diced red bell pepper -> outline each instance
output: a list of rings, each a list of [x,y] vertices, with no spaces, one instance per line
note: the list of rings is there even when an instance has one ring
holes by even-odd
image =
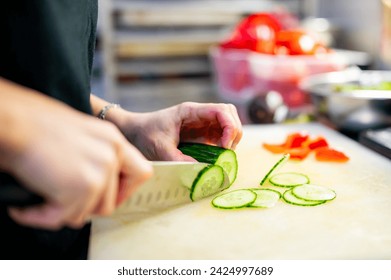
[[[313,150],[324,147],[328,147],[329,146],[327,141],[324,137],[320,136],[318,136],[318,137],[314,139],[310,139],[306,145],[309,149]]]
[[[315,157],[318,161],[329,162],[345,162],[349,160],[349,157],[342,152],[332,148],[326,147],[322,147],[324,148],[319,148],[315,150]]]
[[[298,132],[296,132],[288,135],[284,143],[280,144],[273,144],[263,143],[263,147],[273,153],[282,153],[287,152],[287,150],[294,148],[298,148],[302,146],[303,143],[307,140],[309,136],[306,134]]]
[[[285,144],[286,149],[301,147],[304,142],[309,138],[309,135],[305,133],[300,132],[296,132],[288,135]]]
[[[286,151],[286,152],[290,154],[290,159],[295,160],[302,160],[306,158],[309,154],[312,151],[308,148],[304,147],[299,147],[297,148],[293,148]]]
[[[273,153],[283,153],[287,150],[284,144],[283,144],[278,145],[272,144],[263,143],[263,147],[267,150]]]

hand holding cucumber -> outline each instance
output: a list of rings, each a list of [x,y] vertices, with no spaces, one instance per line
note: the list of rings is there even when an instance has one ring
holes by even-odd
[[[114,121],[129,141],[133,144],[150,160],[161,160],[194,161],[193,158],[182,153],[177,147],[180,142],[195,142],[215,145],[230,149],[234,149],[239,142],[242,136],[242,126],[235,108],[233,105],[225,104],[204,104],[189,102],[184,103],[151,113],[134,113],[123,111],[122,116],[117,117]]]

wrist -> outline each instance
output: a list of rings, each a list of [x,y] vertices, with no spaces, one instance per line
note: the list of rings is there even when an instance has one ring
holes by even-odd
[[[121,108],[122,107],[118,104],[114,103],[110,103],[106,105],[100,110],[97,117],[100,119],[105,120],[106,120],[110,110],[113,110],[117,108]]]

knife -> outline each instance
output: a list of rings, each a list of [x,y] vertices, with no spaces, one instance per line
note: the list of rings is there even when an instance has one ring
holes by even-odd
[[[154,172],[152,177],[141,185],[137,189],[127,201],[125,201],[117,211],[122,213],[132,211],[147,211],[160,209],[188,202],[191,202],[190,195],[190,189],[199,172],[210,164],[195,162],[163,161],[153,161],[152,164]],[[8,206],[25,207],[39,204],[44,202],[44,198],[36,194],[24,187],[14,178],[8,174],[4,173],[0,173],[0,206]],[[224,174],[225,178],[223,184],[229,185],[228,174]]]

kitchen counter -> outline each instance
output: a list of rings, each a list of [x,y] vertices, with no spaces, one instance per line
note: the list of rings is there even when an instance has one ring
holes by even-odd
[[[328,139],[331,146],[341,149],[351,157],[348,163],[331,163],[317,162],[312,155],[300,162],[288,161],[279,172],[293,171],[308,174],[312,183],[330,187],[337,192],[337,199],[322,205],[313,207],[294,206],[280,200],[275,207],[268,209],[248,209],[224,210],[213,208],[210,203],[212,198],[207,198],[200,201],[176,207],[142,219],[133,219],[124,215],[93,219],[89,258],[94,259],[331,259],[391,259],[391,161],[340,134],[317,123],[297,125],[245,125],[243,138],[237,149],[239,168],[237,179],[230,189],[257,187],[261,179],[280,156],[272,154],[262,148],[262,142],[278,143],[283,141],[287,133],[304,129],[313,136],[322,135]]]

